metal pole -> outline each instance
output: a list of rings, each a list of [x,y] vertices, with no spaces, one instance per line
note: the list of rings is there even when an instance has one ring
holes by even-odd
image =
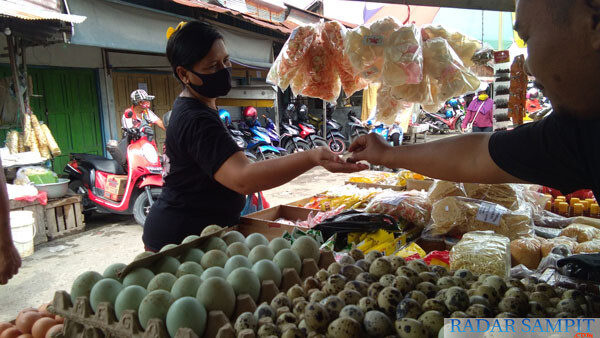
[[[503,13],[501,12],[499,12],[499,28],[498,45],[498,49],[499,51],[504,49],[503,46]]]
[[[280,130],[280,123],[279,104],[279,88],[277,87],[275,87],[276,94],[275,97],[274,105],[275,113],[275,117],[274,115],[275,121],[276,130],[279,134]]]
[[[322,133],[324,139],[327,140],[327,124],[326,107],[326,103],[323,99],[323,116],[322,131],[323,135]]]
[[[29,83],[28,72],[26,58],[26,52],[24,47],[21,47],[21,54],[22,52],[21,58],[22,56],[21,64],[23,72],[22,73],[25,80],[26,85],[26,89],[24,99],[24,104],[29,110],[30,108],[30,102],[29,98],[32,93],[32,88],[30,88]]]
[[[24,126],[25,114],[26,112],[25,105],[21,91],[16,57],[16,52],[12,36],[6,36],[8,51],[13,79],[15,93],[19,104],[19,108],[22,114],[21,117],[21,125]]]

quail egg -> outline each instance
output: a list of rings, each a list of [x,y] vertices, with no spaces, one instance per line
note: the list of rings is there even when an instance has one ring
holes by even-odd
[[[274,297],[271,302],[270,305],[272,309],[276,310],[282,307],[286,307],[291,308],[292,304],[290,300],[287,296],[287,295],[283,293],[280,293]]]
[[[583,313],[581,306],[573,299],[568,298],[561,300],[556,306],[556,307],[559,312],[565,312],[577,315],[579,315]]]
[[[321,284],[317,279],[312,277],[308,277],[304,282],[303,284],[304,288],[305,293],[306,292],[312,289],[319,289],[321,288]]]
[[[397,335],[401,338],[429,338],[429,332],[421,322],[415,319],[407,318],[403,318],[395,322],[395,327]]]
[[[469,303],[472,305],[476,304],[480,304],[485,306],[489,308],[490,306],[490,305],[489,301],[485,298],[481,296],[471,296],[469,299]]]
[[[377,281],[376,283],[372,283],[369,287],[368,292],[368,296],[374,298],[374,299],[378,299],[379,294],[385,287],[379,283]]]
[[[380,309],[384,312],[391,315],[395,313],[398,305],[402,299],[402,295],[400,291],[392,287],[389,287],[382,289],[378,296],[377,301]]]
[[[430,282],[421,282],[423,283],[419,283],[416,287],[416,290],[423,292],[428,298],[434,298],[437,293],[440,289],[439,287]]]
[[[434,284],[436,284],[439,278],[437,274],[433,272],[422,272],[417,275],[425,282],[430,282]]]
[[[270,318],[273,322],[276,318],[276,311],[271,306],[266,303],[263,303],[255,310],[254,315],[257,322],[266,317]]]
[[[384,275],[389,274],[393,272],[392,267],[390,262],[383,258],[376,258],[372,263],[369,269],[369,273],[379,278],[383,276]]]
[[[508,289],[504,295],[504,298],[511,297],[518,298],[520,301],[525,302],[529,302],[529,299],[525,293],[520,289],[515,287],[516,288],[512,288]]]
[[[366,313],[370,311],[376,310],[378,309],[378,305],[377,301],[373,298],[369,297],[363,297],[359,302],[359,306],[363,313]]]
[[[406,261],[402,257],[398,256],[390,256],[388,258],[392,266],[392,270],[395,271],[401,266],[402,266],[406,265]]]
[[[359,274],[356,279],[357,281],[361,281],[367,283],[367,284],[371,284],[377,282],[378,282],[378,278],[375,276],[367,272],[365,272],[360,274]]]
[[[458,311],[462,311],[466,310],[469,305],[469,297],[467,293],[463,288],[457,287],[451,287],[445,294],[445,304],[450,312]]]
[[[304,289],[299,285],[294,285],[287,291],[287,295],[289,299],[293,301],[294,299],[298,298],[302,298],[306,296],[305,293]]]
[[[361,335],[361,324],[353,319],[347,317],[343,317],[335,320],[328,326],[327,337],[334,338],[359,338]]]
[[[437,265],[431,265],[430,268],[431,271],[435,273],[440,277],[443,277],[448,275],[448,270],[444,267]]]
[[[356,261],[357,261],[361,260],[365,258],[364,253],[360,250],[355,248],[351,250],[350,249],[349,255]]]
[[[535,318],[547,318],[547,314],[545,310],[540,304],[536,302],[530,301],[529,304],[529,315],[533,316]]]
[[[361,259],[356,262],[355,265],[360,268],[364,271],[369,271],[370,265],[371,264],[364,259]]]
[[[296,303],[293,309],[293,313],[298,317],[300,317],[300,315],[303,315],[306,307],[309,303],[305,300],[300,302]]]
[[[474,280],[475,278],[471,271],[466,269],[460,269],[456,271],[455,270],[454,276],[457,277],[458,277],[467,281]]]
[[[465,313],[470,317],[473,318],[492,318],[493,316],[493,311],[488,307],[484,305],[480,304],[474,304],[468,307]]]
[[[444,314],[448,313],[446,306],[443,301],[433,298],[435,299],[429,299],[425,301],[422,305],[422,310],[425,312],[434,310],[440,312]]]
[[[391,286],[394,282],[396,277],[392,274],[388,274],[383,276],[379,279],[379,283],[386,287]]]
[[[339,274],[341,271],[342,265],[336,262],[331,264],[330,265],[327,270],[327,271],[330,275]]]
[[[304,320],[307,328],[312,331],[322,332],[326,330],[330,319],[328,310],[322,305],[318,303],[310,303],[305,309],[304,316]]]
[[[451,276],[445,276],[440,278],[439,278],[436,283],[437,286],[442,289],[447,289],[451,287],[457,286],[455,281],[453,280]]]
[[[360,273],[364,272],[362,269],[355,265],[346,265],[344,266],[343,266],[340,272],[347,280],[355,280]]]
[[[329,277],[329,274],[326,270],[322,269],[315,274],[315,278],[321,283],[322,283],[326,282]]]
[[[351,265],[355,263],[355,259],[351,256],[349,255],[344,255],[339,261],[339,263],[342,267],[347,265]]]
[[[429,333],[430,337],[436,337],[441,328],[444,326],[444,315],[437,311],[428,311],[420,315],[418,319],[425,327]]]
[[[381,252],[377,251],[371,251],[365,255],[365,260],[370,263],[371,263],[377,259],[383,257],[383,255]]]
[[[321,291],[316,291],[311,294],[309,298],[310,302],[319,302],[327,297],[329,295],[325,292]]]
[[[249,312],[245,312],[245,313],[240,314],[236,320],[234,326],[235,331],[239,334],[242,330],[249,329],[250,329],[254,332],[256,331],[257,327],[257,321],[253,313]]]
[[[359,295],[360,293],[362,297],[367,296],[369,286],[367,283],[355,280],[347,283],[346,282],[345,289],[347,290],[351,290],[359,292]]]
[[[414,287],[413,283],[408,277],[404,276],[398,276],[392,284],[392,287],[394,287],[399,290],[404,294],[410,292]]]
[[[345,289],[336,295],[347,305],[356,305],[362,297],[362,296],[359,292],[352,290]]]
[[[535,291],[544,293],[544,294],[550,298],[558,297],[553,287],[545,283],[540,283],[536,285],[535,286]]]
[[[413,284],[416,285],[422,282],[422,279],[421,279],[416,271],[407,266],[401,266],[396,272],[397,277],[398,276],[404,276],[410,279]]]
[[[297,319],[296,315],[290,312],[287,312],[282,314],[278,317],[276,321],[276,325],[280,327],[284,325],[285,324],[296,324],[298,320]]]
[[[481,296],[487,299],[490,303],[490,305],[494,306],[499,302],[500,298],[498,293],[496,289],[491,286],[487,285],[480,285],[475,291],[474,295]]]
[[[346,304],[345,305],[344,301],[337,296],[330,296],[320,301],[321,305],[325,306],[325,307],[329,313],[329,317],[332,318],[336,318],[338,317],[340,312]]]
[[[396,319],[409,318],[417,319],[423,312],[421,305],[415,300],[410,298],[404,298],[398,305],[396,309]]]
[[[366,333],[368,337],[381,338],[386,337],[394,332],[394,327],[392,322],[387,315],[379,311],[370,311],[365,314],[363,323],[365,328]]]
[[[407,266],[418,273],[424,272],[428,272],[430,271],[428,265],[421,259],[416,259],[410,261],[406,263],[406,267]]]
[[[342,317],[348,317],[353,319],[359,322],[360,323],[362,323],[364,319],[364,313],[359,306],[355,305],[346,305],[341,311],[339,315],[340,319]]]
[[[526,315],[529,310],[529,303],[518,298],[512,297],[504,297],[498,305],[500,312],[507,312],[514,313],[518,315]]]
[[[279,336],[279,332],[278,328],[275,324],[271,323],[267,323],[259,327],[257,336],[261,338],[265,338],[273,336]]]
[[[506,284],[503,279],[498,276],[493,275],[488,277],[483,281],[483,285],[488,285],[493,287],[497,292],[500,295],[504,294],[505,291],[506,293],[507,288]]]

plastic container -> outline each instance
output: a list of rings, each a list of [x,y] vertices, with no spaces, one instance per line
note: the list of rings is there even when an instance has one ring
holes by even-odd
[[[35,221],[32,211],[10,211],[10,220],[12,237],[14,245],[22,258],[28,257],[34,253],[34,239],[36,232]]]
[[[36,184],[35,187],[40,191],[45,191],[47,194],[49,199],[60,198],[66,195],[68,191],[68,187],[70,180],[68,179],[59,178],[59,183],[43,184]]]
[[[579,203],[574,203],[572,209],[572,217],[576,217],[583,216],[583,212],[584,208],[583,204]]]

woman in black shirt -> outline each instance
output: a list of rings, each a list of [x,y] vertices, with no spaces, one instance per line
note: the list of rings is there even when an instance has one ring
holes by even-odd
[[[176,78],[182,83],[184,89],[174,103],[167,131],[166,148],[170,166],[167,173],[162,193],[150,211],[144,226],[143,240],[147,250],[156,251],[171,243],[178,244],[188,235],[201,233],[204,227],[211,224],[230,226],[237,224],[245,202],[245,195],[273,188],[286,183],[315,166],[322,166],[333,172],[352,172],[366,169],[364,165],[346,163],[326,148],[319,148],[257,163],[251,163],[231,137],[221,122],[217,113],[216,98],[227,94],[231,88],[231,63],[222,37],[216,29],[209,25],[194,21],[181,26],[169,37],[166,53]]]

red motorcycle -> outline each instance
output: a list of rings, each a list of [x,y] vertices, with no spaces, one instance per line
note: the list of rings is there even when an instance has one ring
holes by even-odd
[[[429,124],[431,134],[432,133],[438,133],[443,134],[451,130],[462,131],[462,123],[465,117],[464,111],[462,109],[453,112],[452,117],[447,117],[446,115],[442,115],[438,113],[433,114],[423,110],[425,117],[422,122]]]
[[[64,169],[71,181],[69,188],[79,194],[83,195],[83,204],[84,214],[87,218],[94,212],[133,215],[138,224],[143,225],[151,207],[161,193],[163,182],[162,176],[163,169],[154,139],[153,129],[144,121],[139,128],[124,129],[124,137],[118,144],[113,140],[107,147],[114,159],[110,159],[100,156],[90,154],[74,153],[70,155],[71,160]],[[115,194],[115,183],[119,187],[125,186]],[[111,192],[106,190],[111,187]]]

